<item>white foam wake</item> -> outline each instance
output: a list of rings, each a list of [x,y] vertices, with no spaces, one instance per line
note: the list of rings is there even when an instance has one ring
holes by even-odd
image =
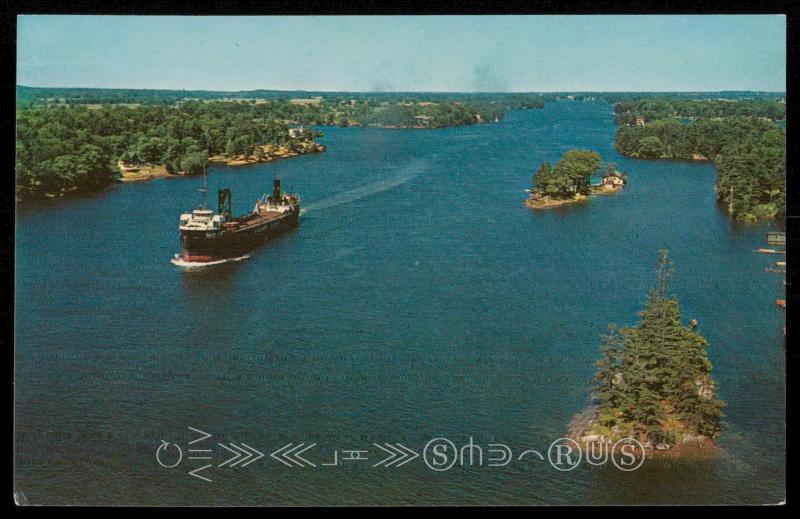
[[[382,192],[392,189],[409,181],[417,175],[427,163],[421,159],[413,162],[401,170],[399,174],[393,177],[375,182],[331,196],[309,205],[301,210],[301,215],[311,211],[316,211],[329,208],[348,203]]]
[[[200,268],[223,264],[231,262],[237,262],[249,258],[251,254],[247,254],[239,257],[229,258],[206,262],[194,262],[182,260],[179,254],[175,254],[173,258],[169,261],[173,264],[179,267],[189,269]]]

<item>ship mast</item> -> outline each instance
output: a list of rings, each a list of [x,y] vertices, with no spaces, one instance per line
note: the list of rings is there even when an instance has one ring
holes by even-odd
[[[202,209],[207,209],[207,161],[204,161],[203,170],[203,182],[202,186],[199,191],[203,193],[203,202]]]

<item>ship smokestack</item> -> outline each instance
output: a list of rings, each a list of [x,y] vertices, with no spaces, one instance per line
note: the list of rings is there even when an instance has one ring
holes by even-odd
[[[272,196],[275,202],[276,203],[280,203],[281,197],[281,190],[280,179],[276,178],[273,181],[273,192]]]

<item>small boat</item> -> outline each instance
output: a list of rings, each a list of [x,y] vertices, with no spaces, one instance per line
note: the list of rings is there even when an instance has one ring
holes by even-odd
[[[777,306],[782,308],[786,308],[786,301],[782,299],[776,299],[776,304]]]
[[[776,261],[776,266],[783,267],[787,266],[785,261],[778,261],[777,263]]]
[[[760,248],[755,251],[756,252],[764,254],[785,254],[786,252],[782,250],[771,249],[765,248]]]

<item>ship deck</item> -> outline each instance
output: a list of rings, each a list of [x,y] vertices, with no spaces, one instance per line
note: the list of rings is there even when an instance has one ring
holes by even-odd
[[[255,215],[248,215],[243,218],[230,221],[223,224],[223,228],[238,231],[244,231],[263,224],[269,221],[276,220],[288,215],[290,213],[285,213],[277,211],[268,211]]]

